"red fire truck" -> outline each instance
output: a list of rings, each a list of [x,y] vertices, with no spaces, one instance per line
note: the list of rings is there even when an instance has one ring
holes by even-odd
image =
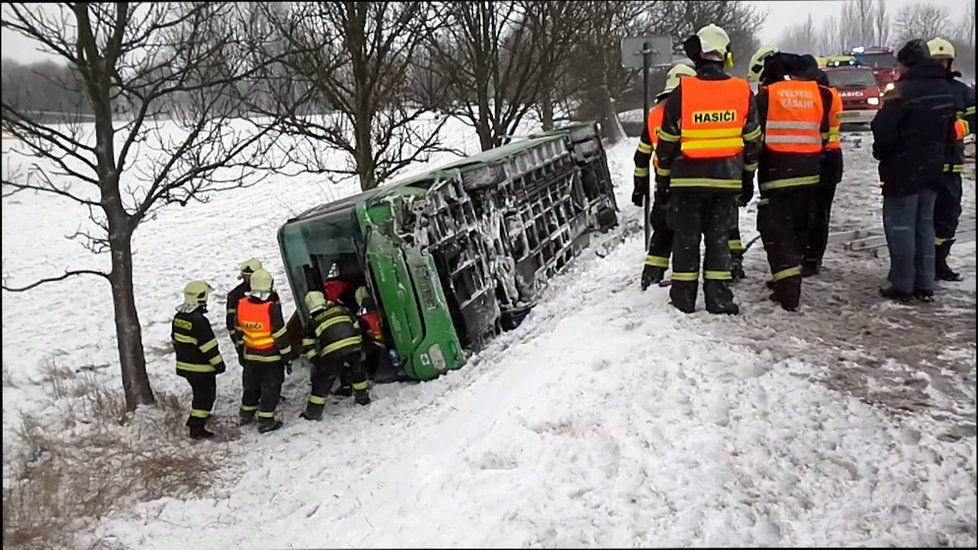
[[[843,103],[843,111],[838,117],[844,125],[855,124],[867,124],[871,122],[881,107],[883,92],[881,87],[877,82],[873,70],[869,67],[863,66],[853,59],[847,61],[833,59],[827,61],[823,69],[829,81],[829,85],[838,90]]]
[[[856,47],[851,50],[850,55],[856,59],[859,65],[871,68],[878,84],[884,91],[888,91],[894,87],[894,84],[898,77],[897,70],[897,60],[893,49],[888,47]]]

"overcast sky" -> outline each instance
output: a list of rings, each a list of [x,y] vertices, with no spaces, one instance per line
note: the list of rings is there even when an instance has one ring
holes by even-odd
[[[762,42],[776,44],[784,28],[795,23],[804,21],[810,14],[813,18],[816,28],[820,27],[820,22],[832,16],[838,17],[846,0],[819,0],[815,1],[807,0],[762,0],[748,2],[769,13],[767,19],[758,36]],[[891,24],[897,12],[903,6],[914,3],[927,3],[946,7],[952,16],[952,21],[960,21],[959,16],[963,16],[966,12],[967,6],[976,0],[886,0],[887,10],[891,16]]]
[[[768,13],[767,20],[758,34],[762,42],[776,43],[784,28],[794,23],[802,21],[811,14],[816,25],[830,16],[838,15],[845,0],[758,0],[750,2]],[[56,57],[38,51],[38,44],[7,29],[2,29],[2,57],[12,58],[22,62],[31,62],[46,59],[57,59]],[[952,19],[965,13],[967,5],[976,0],[924,0],[930,3],[946,6],[952,15]],[[887,0],[888,9],[892,18],[901,7],[922,0]]]

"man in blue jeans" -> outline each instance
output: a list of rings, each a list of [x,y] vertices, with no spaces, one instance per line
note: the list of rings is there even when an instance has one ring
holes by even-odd
[[[928,46],[924,41],[916,39],[908,42],[897,54],[899,77],[894,90],[886,96],[883,107],[872,122],[874,138],[873,156],[880,161],[879,168],[883,197],[883,223],[890,256],[889,287],[879,291],[885,298],[908,302],[916,298],[923,301],[932,301],[935,275],[935,259],[933,214],[937,190],[941,188],[945,146],[954,140],[954,103],[950,85],[946,78],[946,69],[930,55]]]

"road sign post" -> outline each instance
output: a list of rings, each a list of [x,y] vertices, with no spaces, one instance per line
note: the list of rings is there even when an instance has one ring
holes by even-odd
[[[652,65],[661,66],[668,65],[672,59],[672,39],[667,35],[653,35],[651,36],[627,37],[622,39],[621,46],[622,66],[628,68],[641,68],[643,84],[643,127],[649,111],[648,73]],[[647,251],[650,237],[650,209],[651,183],[652,177],[650,171],[650,189],[643,202],[643,208],[645,248]]]

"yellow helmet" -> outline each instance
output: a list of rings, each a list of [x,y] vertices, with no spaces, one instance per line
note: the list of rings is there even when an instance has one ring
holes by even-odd
[[[306,294],[304,301],[308,312],[313,312],[325,308],[326,304],[327,304],[326,299],[323,293],[318,291],[311,291]]]
[[[955,51],[951,41],[938,37],[931,40],[927,43],[931,57],[941,59],[955,59]]]
[[[206,304],[210,292],[214,290],[207,282],[200,280],[188,282],[184,289],[184,304],[191,305],[199,305]]]
[[[779,53],[779,48],[769,45],[762,45],[751,57],[748,66],[747,77],[747,81],[760,82],[760,77],[763,71],[765,59],[770,56]]]
[[[253,273],[258,270],[263,269],[263,266],[260,260],[256,258],[252,258],[240,264],[239,268],[240,272],[239,277],[243,279],[245,276],[249,276]]]
[[[732,56],[728,50],[730,42],[729,36],[723,29],[712,23],[699,29],[696,34],[700,41],[701,49],[701,54],[717,53],[729,68],[733,63]]]
[[[667,72],[665,85],[663,91],[658,95],[664,95],[670,93],[679,85],[681,76],[696,76],[696,71],[691,67],[683,63],[679,63],[670,68],[668,72]]]
[[[251,292],[264,292],[271,293],[273,288],[273,278],[270,273],[263,269],[259,269],[254,271],[251,275],[249,283]]]

